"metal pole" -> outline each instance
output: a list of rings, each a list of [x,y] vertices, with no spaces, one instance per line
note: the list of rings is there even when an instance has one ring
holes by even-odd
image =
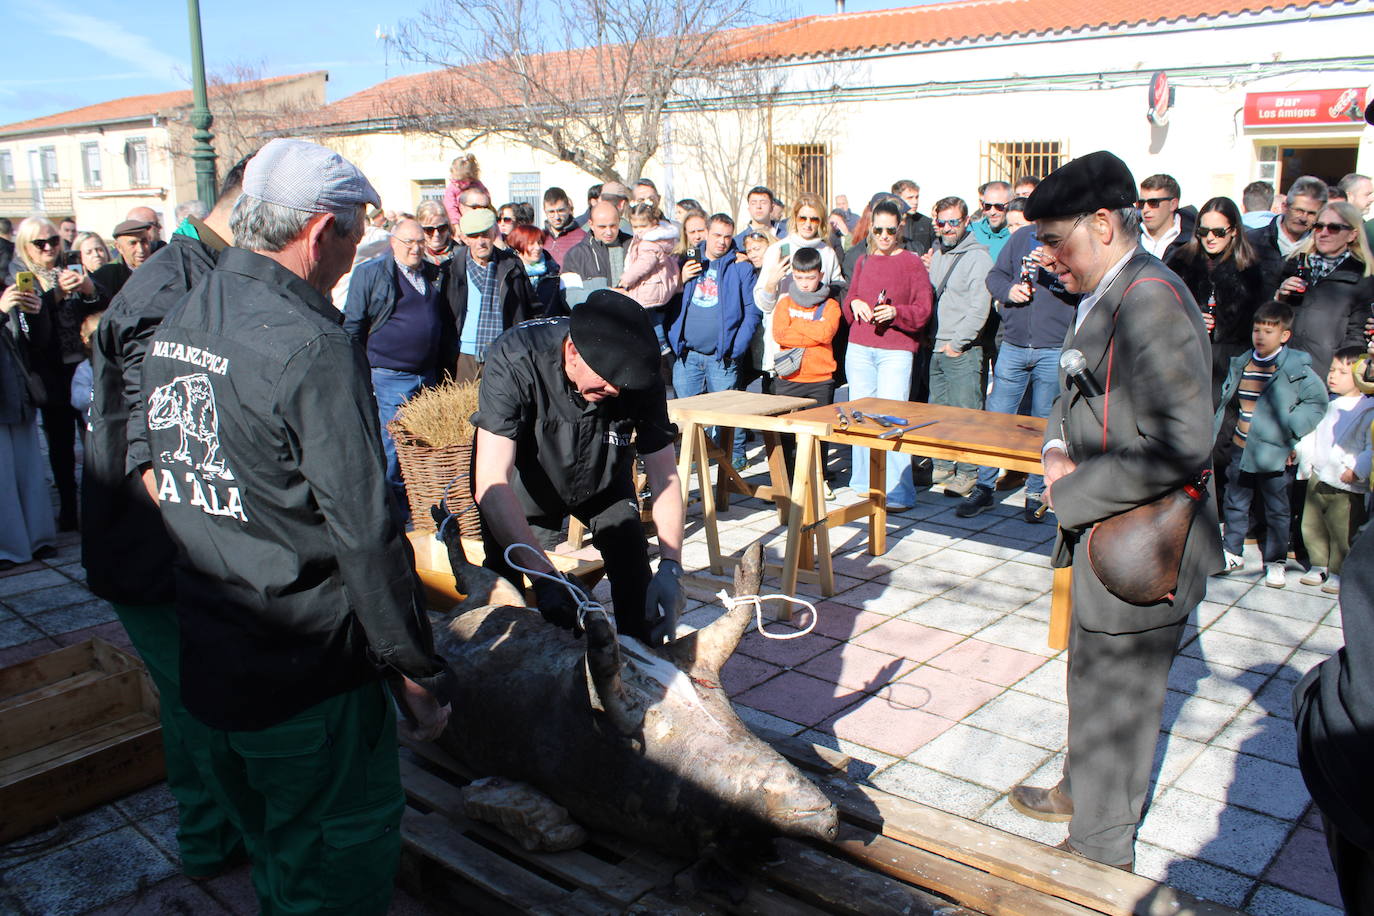
[[[216,157],[211,141],[214,135],[209,131],[214,119],[209,109],[203,54],[199,4],[198,0],[188,0],[188,11],[192,61],[194,104],[191,119],[193,129],[193,145],[191,156],[195,163],[197,197],[207,208],[213,206],[217,195]]]

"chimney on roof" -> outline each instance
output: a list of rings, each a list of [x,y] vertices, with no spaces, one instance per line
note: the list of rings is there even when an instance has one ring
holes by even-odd
[[[845,0],[836,0],[836,14],[839,15],[843,14],[845,11]]]

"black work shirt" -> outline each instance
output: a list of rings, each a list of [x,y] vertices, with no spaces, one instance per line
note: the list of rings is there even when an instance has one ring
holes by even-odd
[[[502,334],[488,352],[479,393],[479,408],[471,420],[476,427],[516,442],[514,488],[528,517],[561,515],[631,481],[635,454],[650,454],[672,445],[677,432],[667,416],[665,385],[658,378],[650,389],[628,391],[594,404],[586,402],[569,382],[563,365],[563,343],[569,335],[569,318],[563,317],[529,321]]]
[[[260,254],[231,247],[161,324],[144,358],[145,429],[164,521],[178,548],[176,587],[182,642],[182,697],[189,710],[212,728],[259,730],[378,676],[386,665],[443,695],[445,667],[433,651],[431,627],[423,611],[408,543],[392,519],[375,406],[361,349],[344,332],[338,310],[299,277]]]
[[[142,430],[142,363],[151,337],[165,315],[215,263],[226,244],[193,217],[201,239],[178,233],[130,276],[102,318],[91,343],[93,390],[85,447],[82,483],[82,550],[89,588],[96,594],[111,601],[140,605],[172,602],[174,549],[156,506],[147,496],[138,470],[150,463],[144,447],[136,454],[128,454],[126,427]]]

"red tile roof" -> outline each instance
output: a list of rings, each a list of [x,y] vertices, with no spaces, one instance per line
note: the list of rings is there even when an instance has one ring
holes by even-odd
[[[126,120],[134,120],[193,105],[193,92],[189,89],[162,93],[125,97],[33,119],[0,126],[0,135],[32,132],[97,123],[105,123]],[[208,92],[213,100],[215,95],[232,89],[236,91],[249,90],[312,77],[323,71],[267,78],[222,86],[211,85]]]
[[[1154,0],[1149,4],[1133,0],[958,0],[951,2],[896,9],[807,17],[724,32],[711,50],[726,60],[762,60],[845,54],[884,49],[937,45],[945,43],[1207,19],[1231,15],[1344,4],[1352,0]],[[450,111],[455,97],[467,96],[468,104],[480,106],[501,100],[500,85],[505,76],[494,64],[490,71],[474,79],[471,69],[461,78],[440,71],[392,78],[341,100],[307,116],[308,126],[327,127],[393,120],[398,109],[423,109],[425,97],[442,98]],[[578,97],[577,88],[591,88],[600,69],[594,65],[598,49],[583,49],[544,56],[557,62],[546,69],[569,74],[557,83],[571,99]],[[460,79],[464,92],[453,91]]]
[[[1138,0],[961,0],[954,2],[887,10],[807,17],[759,29],[732,44],[743,59],[790,58],[881,49],[932,45],[983,38],[1006,38],[1099,28],[1135,26],[1202,19],[1265,11],[1335,5],[1343,0],[1155,0],[1147,4]]]

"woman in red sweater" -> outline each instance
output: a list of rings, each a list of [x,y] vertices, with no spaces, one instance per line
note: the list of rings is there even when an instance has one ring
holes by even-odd
[[[850,330],[845,362],[850,398],[876,397],[904,401],[909,395],[914,354],[919,346],[919,333],[931,317],[933,294],[928,273],[920,257],[900,247],[900,210],[894,201],[886,200],[874,206],[867,253],[858,259],[842,309]],[[901,511],[915,504],[911,457],[894,453],[888,455],[885,486],[889,511]],[[867,448],[852,448],[850,486],[857,491],[869,490]]]

